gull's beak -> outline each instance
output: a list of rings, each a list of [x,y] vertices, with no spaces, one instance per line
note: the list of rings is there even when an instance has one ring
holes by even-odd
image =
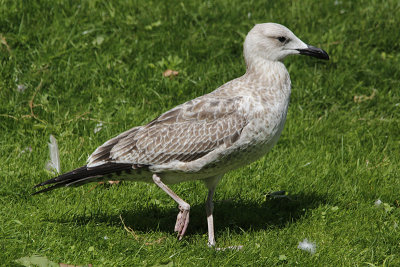
[[[303,49],[297,49],[301,55],[306,55],[318,58],[320,59],[329,60],[329,55],[323,50],[319,48],[313,46],[307,45],[307,48]]]

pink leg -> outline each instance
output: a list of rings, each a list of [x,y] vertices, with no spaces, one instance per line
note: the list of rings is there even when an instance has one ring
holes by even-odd
[[[216,242],[215,241],[214,229],[213,210],[214,209],[213,198],[216,187],[222,177],[222,175],[220,176],[216,176],[203,180],[206,186],[209,190],[207,199],[206,204],[207,223],[208,227],[208,246],[215,246]]]
[[[207,223],[208,225],[208,246],[215,246],[214,226],[213,219],[213,211],[214,205],[212,199],[213,201],[214,190],[215,192],[215,187],[209,190],[207,199],[206,204]]]
[[[189,217],[190,205],[183,200],[177,195],[166,185],[161,181],[160,177],[155,174],[153,174],[153,179],[154,183],[158,186],[172,198],[178,203],[180,212],[178,214],[176,223],[174,231],[178,232],[178,236],[179,240],[181,240],[185,233],[189,223]]]

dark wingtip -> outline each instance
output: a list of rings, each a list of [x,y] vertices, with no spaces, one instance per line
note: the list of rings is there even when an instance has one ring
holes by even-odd
[[[117,174],[125,170],[131,170],[135,165],[130,164],[126,163],[109,163],[87,169],[86,165],[82,167],[61,175],[51,179],[38,184],[33,187],[36,188],[51,184],[55,184],[53,185],[33,193],[32,195],[38,194],[62,187],[75,186],[79,186],[89,182],[99,181],[98,180],[99,177],[103,177],[109,175]],[[144,165],[140,167],[145,167]]]
[[[84,166],[69,172],[65,173],[53,178],[37,184],[33,187],[34,189],[43,186],[51,184],[55,184],[55,185],[45,188],[31,194],[32,195],[34,195],[49,191],[58,188],[62,186],[67,182],[81,177],[85,172],[87,170],[86,165]]]
[[[66,185],[62,184],[57,184],[52,186],[51,186],[38,191],[31,194],[31,196],[46,192]]]

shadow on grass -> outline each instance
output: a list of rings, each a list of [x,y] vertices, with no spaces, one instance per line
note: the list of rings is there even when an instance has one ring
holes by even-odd
[[[271,227],[283,227],[288,223],[297,221],[303,216],[308,209],[313,209],[326,202],[324,197],[315,193],[303,194],[291,195],[287,198],[271,199],[261,203],[238,200],[221,200],[215,202],[214,215],[214,223],[217,231],[228,228],[233,232],[238,232],[242,230],[254,230],[265,229]],[[125,210],[117,214],[98,214],[78,216],[74,216],[68,220],[62,219],[56,221],[62,223],[74,223],[80,225],[85,225],[89,222],[104,223],[115,226],[116,225],[123,227],[120,217],[121,215],[126,225],[137,231],[142,231],[144,232],[157,230],[172,233],[178,211],[178,208],[162,208],[154,206],[150,206],[134,210]],[[187,234],[196,233],[207,233],[207,228],[206,217],[204,204],[191,206],[190,218],[190,222]]]

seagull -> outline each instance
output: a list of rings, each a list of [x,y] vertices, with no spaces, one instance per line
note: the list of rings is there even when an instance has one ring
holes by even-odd
[[[306,55],[326,60],[330,58],[324,50],[304,43],[283,25],[272,23],[262,23],[254,26],[247,35],[244,42],[244,57],[246,65],[246,74],[224,84],[212,92],[183,103],[164,113],[146,125],[134,127],[107,141],[96,149],[89,157],[86,165],[36,185],[35,188],[50,185],[33,194],[37,194],[62,187],[77,186],[96,181],[115,179],[154,183],[177,202],[179,211],[174,229],[180,241],[188,228],[190,205],[169,188],[168,185],[187,181],[202,180],[208,189],[206,208],[208,231],[208,246],[215,246],[213,214],[213,196],[217,185],[225,173],[255,161],[267,153],[278,141],[285,124],[291,90],[291,83],[289,74],[283,63],[283,59],[290,55]]]

